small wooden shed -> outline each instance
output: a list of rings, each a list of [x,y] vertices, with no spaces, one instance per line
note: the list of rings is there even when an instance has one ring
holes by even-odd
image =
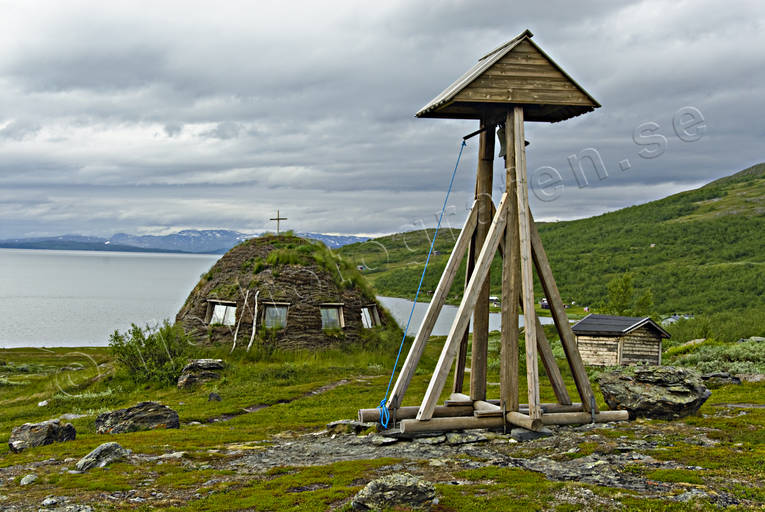
[[[613,366],[637,363],[661,364],[662,339],[667,338],[671,335],[649,317],[632,317],[590,314],[573,326],[573,330],[576,336],[579,351],[585,364],[596,366]]]

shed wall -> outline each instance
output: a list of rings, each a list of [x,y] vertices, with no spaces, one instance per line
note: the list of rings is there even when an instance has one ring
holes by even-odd
[[[619,364],[619,343],[617,337],[588,336],[587,335],[577,336],[577,343],[579,351],[583,361],[586,365],[601,366],[615,366]]]
[[[622,337],[622,351],[621,364],[629,364],[643,362],[657,365],[661,363],[661,339],[657,333],[645,327],[642,327],[627,334]]]

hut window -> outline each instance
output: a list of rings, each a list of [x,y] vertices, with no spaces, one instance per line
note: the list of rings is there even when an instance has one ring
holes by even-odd
[[[320,306],[322,325],[322,329],[338,329],[344,327],[344,320],[342,310],[342,305],[334,304],[328,304]]]
[[[364,328],[371,328],[380,325],[380,321],[378,313],[375,305],[369,305],[371,306],[361,307],[361,314],[362,324]]]
[[[236,307],[235,303],[226,303],[210,301],[208,303],[209,318],[208,323],[211,324],[219,324],[227,326],[234,326],[236,318]]]
[[[286,326],[288,305],[284,304],[266,304],[264,310],[264,327],[271,329],[281,329]]]

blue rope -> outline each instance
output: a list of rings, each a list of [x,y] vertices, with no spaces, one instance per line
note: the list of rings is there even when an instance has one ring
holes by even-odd
[[[392,372],[386,389],[385,396],[380,402],[378,408],[380,411],[380,423],[382,427],[387,429],[390,419],[390,413],[385,404],[386,404],[390,390],[410,325],[422,285],[438,234],[452,188],[458,167],[466,144],[464,139],[461,145],[456,163],[453,171],[442,209],[430,247],[414,300],[399,348]]]

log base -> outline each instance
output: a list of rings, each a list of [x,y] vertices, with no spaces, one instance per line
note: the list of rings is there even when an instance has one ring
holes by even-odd
[[[617,421],[627,421],[629,416],[627,411],[603,411],[595,414],[580,412],[543,413],[540,419],[532,419],[527,415],[516,412],[507,413],[506,417],[480,417],[474,416],[434,417],[430,420],[424,421],[413,419],[403,419],[400,424],[401,433],[432,432],[486,428],[502,428],[506,423],[531,430],[539,430],[545,425],[557,425],[584,424],[593,422],[598,423]]]

